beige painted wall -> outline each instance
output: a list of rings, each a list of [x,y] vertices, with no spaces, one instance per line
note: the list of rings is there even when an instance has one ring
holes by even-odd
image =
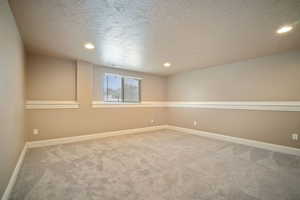
[[[116,73],[126,75],[137,75],[144,78],[142,81],[142,100],[160,101],[166,99],[166,78],[142,73],[138,73],[96,66],[96,67],[89,63],[79,61],[77,75],[77,94],[80,105],[80,109],[66,109],[44,110],[27,110],[27,131],[29,140],[39,140],[73,136],[125,129],[138,128],[156,125],[163,125],[167,123],[166,114],[166,108],[91,108],[92,100],[102,100],[101,87],[101,81],[104,72]],[[52,58],[49,57],[39,63],[46,62],[40,65],[39,73],[32,73],[31,78],[38,80],[43,80],[43,77],[48,76],[47,70],[43,71],[43,66],[50,66],[46,63]],[[32,91],[36,96],[37,99],[42,99],[38,96],[45,94],[39,90]],[[65,77],[75,74],[70,73],[66,74],[62,74],[60,79],[62,84]],[[34,128],[40,129],[40,133],[36,135],[31,134]],[[59,75],[61,67],[56,67],[54,73]],[[64,67],[73,67],[67,64],[61,69],[65,71]],[[61,100],[61,97],[58,97],[50,100]],[[41,84],[41,87],[46,87],[47,90],[47,84]],[[27,65],[29,69],[33,65]],[[153,119],[155,123],[149,123]],[[31,57],[28,57],[29,64]],[[42,77],[37,78],[37,75]],[[66,79],[71,81],[71,78]],[[73,100],[71,99],[63,99],[66,100]]]
[[[291,140],[291,133],[299,133],[300,127],[300,112],[282,112],[270,111],[238,110],[216,109],[186,108],[170,108],[168,111],[168,116],[169,124],[181,127],[196,129],[231,136],[277,144],[300,148],[300,143]],[[198,123],[196,127],[192,126],[195,119]]]
[[[168,77],[168,100],[171,101],[300,101],[300,51],[296,52],[291,52],[269,56],[232,64],[201,69],[188,72]],[[300,142],[291,141],[291,133],[300,133],[300,112],[258,111],[234,110],[190,108],[170,108],[168,111],[168,123],[172,125],[193,128],[193,120],[198,121],[197,129],[233,136],[300,148]]]
[[[26,61],[27,61],[26,66],[26,88],[27,100],[76,100],[76,62],[71,60],[63,59],[52,57],[32,54],[28,53]]]
[[[258,101],[287,101],[300,100],[300,51],[296,52],[292,52],[254,59],[242,62],[196,70],[168,77],[168,99],[174,101]]]
[[[201,69],[174,75],[167,78],[159,76],[97,66],[84,62],[78,62],[77,81],[74,72],[75,66],[74,62],[50,57],[44,57],[32,55],[28,57],[28,63],[38,63],[38,65],[27,65],[29,78],[40,86],[31,88],[28,92],[35,95],[36,100],[73,100],[76,92],[71,92],[65,97],[63,91],[57,92],[60,88],[54,86],[48,94],[44,93],[51,81],[58,86],[66,84],[70,90],[75,89],[77,84],[77,92],[80,109],[38,110],[27,110],[28,122],[27,132],[30,140],[37,140],[71,136],[155,125],[170,124],[185,127],[193,128],[192,124],[194,120],[198,121],[197,129],[239,137],[295,147],[299,147],[299,143],[292,141],[290,134],[300,132],[300,114],[295,112],[230,110],[214,109],[185,108],[90,108],[93,100],[103,101],[102,85],[104,72],[142,77],[142,101],[162,101],[166,100],[173,101],[287,101],[300,100],[300,72],[300,51],[259,58],[238,63]],[[32,135],[32,128],[40,129],[40,135]],[[60,77],[55,77],[55,82],[50,78],[55,75]],[[151,119],[155,119],[155,124],[150,124]],[[48,83],[43,82],[48,78]]]
[[[24,134],[24,92],[23,88],[24,84],[23,49],[22,43],[15,21],[8,4],[7,0],[0,0],[0,79],[0,145],[1,149],[0,154],[0,198],[2,196],[11,175],[16,165],[20,153],[23,148],[25,139]]]
[[[28,120],[28,133],[30,141],[66,137],[90,134],[127,129],[139,128],[156,125],[164,125],[167,123],[166,118],[166,108],[87,108],[90,106],[85,104],[84,108],[76,109],[41,110],[28,110],[27,114]],[[37,127],[40,131],[40,135],[32,135],[32,129]],[[154,118],[155,123],[151,124],[150,121]]]

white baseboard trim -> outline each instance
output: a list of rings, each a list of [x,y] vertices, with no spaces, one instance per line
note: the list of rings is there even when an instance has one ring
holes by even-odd
[[[61,144],[77,142],[94,139],[104,138],[109,137],[121,135],[133,134],[151,131],[161,130],[162,129],[166,129],[168,125],[161,125],[159,126],[153,126],[141,128],[133,129],[129,129],[117,131],[113,131],[100,133],[85,135],[71,137],[67,137],[55,139],[45,140],[36,141],[28,142],[27,145],[28,148],[32,148],[48,146]]]
[[[27,144],[26,142],[21,153],[19,156],[19,158],[15,168],[10,178],[7,186],[1,199],[2,200],[9,200],[10,195],[15,184],[20,170],[24,160],[25,155],[27,151]]]
[[[155,131],[165,129],[173,130],[185,133],[211,138],[225,141],[242,144],[255,147],[283,153],[295,155],[300,156],[300,149],[285,146],[262,142],[254,140],[247,139],[235,137],[209,132],[199,130],[180,127],[169,125],[162,125],[158,126],[154,126],[134,129],[129,129],[116,131],[112,131],[100,133],[85,135],[70,137],[59,138],[55,139],[27,142],[27,148],[32,148],[48,146],[77,142],[89,140],[109,137],[121,135],[133,134],[151,131]]]
[[[209,132],[193,129],[186,128],[169,125],[168,124],[167,129],[195,135],[210,138],[226,141],[236,143],[242,144],[255,147],[272,151],[277,152],[278,152],[300,156],[300,149],[285,146],[262,142],[254,140],[240,138],[236,137],[228,136],[220,134]]]

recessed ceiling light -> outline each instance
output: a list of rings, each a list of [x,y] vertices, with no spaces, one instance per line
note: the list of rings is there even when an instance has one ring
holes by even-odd
[[[277,30],[277,33],[280,34],[282,34],[290,31],[294,28],[292,26],[286,25],[288,26],[283,26]]]
[[[86,43],[84,46],[85,48],[90,50],[95,49],[95,46],[91,43]]]
[[[164,62],[164,67],[169,68],[171,65],[171,63],[167,62],[165,64]]]

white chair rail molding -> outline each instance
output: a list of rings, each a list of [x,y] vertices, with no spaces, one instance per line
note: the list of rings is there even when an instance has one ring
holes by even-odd
[[[28,109],[75,109],[80,107],[79,104],[79,102],[75,101],[42,101],[44,100],[34,101],[28,100],[27,102],[26,100],[25,108]]]
[[[223,109],[236,109],[249,110],[284,111],[300,111],[300,101],[194,101],[154,101],[143,101],[140,103],[131,103],[115,102],[93,101],[92,106],[93,108],[116,107],[183,107],[200,108]]]
[[[249,110],[284,111],[289,111],[300,112],[300,101],[192,101],[144,101],[135,103],[119,102],[92,101],[91,106],[94,108],[111,108],[134,107],[181,107],[200,108],[223,109],[228,109]],[[71,109],[80,108],[79,102],[75,101],[26,101],[25,108],[28,109]]]
[[[202,108],[223,109],[234,109],[251,110],[282,111],[300,111],[300,101],[202,101],[192,102],[188,101],[184,102],[180,101],[172,101],[167,103],[168,108],[169,107],[187,107]]]

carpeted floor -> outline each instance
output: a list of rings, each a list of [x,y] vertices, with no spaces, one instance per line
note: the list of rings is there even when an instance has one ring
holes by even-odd
[[[250,200],[254,199],[265,200],[300,200],[300,157],[268,151],[251,147],[165,130],[161,131],[134,135],[119,136],[84,142],[31,149],[27,152],[24,163],[10,199],[41,200],[151,200]]]

